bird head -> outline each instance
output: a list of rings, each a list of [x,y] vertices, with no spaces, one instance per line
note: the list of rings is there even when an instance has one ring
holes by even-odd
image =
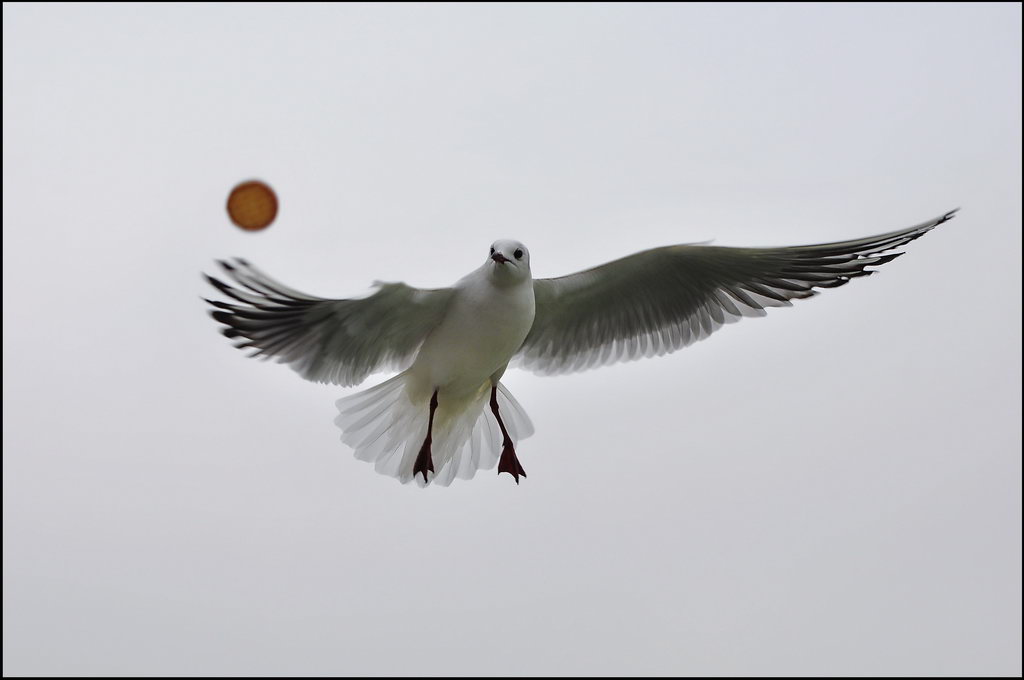
[[[498,240],[491,245],[486,265],[492,279],[499,283],[509,284],[532,278],[530,267],[530,257],[528,249],[520,242],[513,240]]]

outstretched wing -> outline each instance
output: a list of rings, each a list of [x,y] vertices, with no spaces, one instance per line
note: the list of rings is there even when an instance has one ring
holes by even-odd
[[[424,339],[443,317],[452,289],[421,290],[399,283],[379,283],[376,292],[366,298],[334,300],[310,296],[283,285],[267,276],[242,259],[220,263],[226,273],[240,288],[229,285],[211,276],[205,278],[233,302],[206,300],[216,308],[210,314],[226,327],[221,330],[226,337],[240,340],[234,346],[256,350],[249,356],[273,358],[290,366],[308,380],[345,386],[356,385],[373,372],[407,367]]]
[[[565,373],[672,352],[704,338],[722,326],[745,316],[764,316],[766,307],[791,306],[790,299],[814,296],[816,288],[839,287],[854,278],[875,273],[866,267],[881,265],[898,257],[902,252],[883,254],[920,236],[955,216],[955,209],[935,219],[899,231],[851,241],[783,248],[736,248],[699,245],[677,245],[648,250],[587,270],[560,278],[535,280],[536,314],[534,324],[515,360],[520,366],[541,374]]]

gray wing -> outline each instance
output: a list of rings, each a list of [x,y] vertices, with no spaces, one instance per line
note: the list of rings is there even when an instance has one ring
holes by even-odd
[[[226,273],[239,287],[233,287],[207,274],[208,282],[234,301],[230,302],[206,300],[216,308],[210,315],[226,327],[221,330],[225,336],[237,340],[235,347],[255,349],[251,355],[286,363],[308,380],[347,386],[359,384],[372,372],[407,367],[425,338],[443,317],[452,289],[421,290],[399,283],[382,283],[370,297],[358,299],[328,299],[307,295],[277,282],[242,260],[237,258],[233,263],[220,262]]]
[[[815,289],[838,287],[854,278],[875,273],[866,267],[881,265],[898,257],[902,252],[882,254],[915,239],[954,216],[956,209],[935,219],[902,230],[851,241],[783,248],[736,248],[699,245],[677,245],[648,250],[587,270],[560,278],[535,280],[536,314],[534,324],[516,358],[517,365],[540,374],[565,373],[672,352],[704,338],[722,326],[745,316],[764,316],[766,307],[789,306],[794,298],[808,298],[816,293]]]

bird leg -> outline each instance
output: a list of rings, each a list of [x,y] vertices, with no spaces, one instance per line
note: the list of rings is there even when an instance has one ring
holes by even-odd
[[[503,436],[502,451],[498,467],[498,473],[507,472],[513,476],[517,484],[519,484],[519,476],[526,477],[526,473],[518,459],[511,439],[499,413],[497,398],[497,389],[496,385],[492,385],[490,404],[491,409],[497,421]]]
[[[430,408],[427,434],[416,459],[414,466],[414,475],[422,473],[425,484],[427,481],[427,471],[434,472],[431,454],[432,432],[432,426],[435,413],[438,403],[437,397],[438,391],[435,389],[429,404]]]

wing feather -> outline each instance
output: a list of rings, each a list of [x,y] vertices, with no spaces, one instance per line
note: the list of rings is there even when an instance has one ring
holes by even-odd
[[[224,326],[222,334],[237,341],[235,347],[253,350],[252,356],[286,363],[308,380],[349,386],[362,382],[370,373],[407,367],[428,333],[441,322],[453,289],[421,290],[399,283],[379,283],[375,292],[364,299],[326,299],[302,293],[271,278],[244,260],[219,263],[235,286],[208,275],[207,282],[232,301],[206,300],[212,307],[211,316]]]
[[[870,237],[840,242],[781,248],[732,248],[703,245],[676,245],[645,251],[565,277],[535,280],[536,315],[533,327],[515,359],[520,366],[541,374],[558,374],[675,351],[709,335],[722,326],[748,316],[763,316],[767,307],[791,306],[792,300],[812,297],[818,289],[840,287],[853,279],[874,274],[873,268],[897,259],[903,252],[887,252],[914,240],[955,216],[956,209],[939,217],[908,228]]]

